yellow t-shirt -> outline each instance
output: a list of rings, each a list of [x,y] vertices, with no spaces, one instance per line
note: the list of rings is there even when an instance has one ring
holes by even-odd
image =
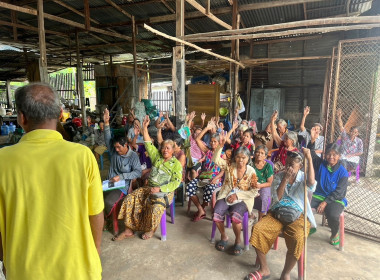
[[[30,279],[47,280],[59,279],[66,280],[92,280],[101,279],[101,263],[93,239],[88,215],[97,215],[103,210],[104,206],[100,173],[95,159],[88,147],[65,141],[58,132],[52,130],[38,129],[30,132],[23,136],[18,144],[0,149],[0,230],[4,254],[4,262],[7,272],[7,279],[18,280],[26,280]]]

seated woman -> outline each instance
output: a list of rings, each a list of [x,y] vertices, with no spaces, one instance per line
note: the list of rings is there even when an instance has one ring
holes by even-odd
[[[198,210],[194,215],[192,219],[195,223],[196,222],[202,219],[206,216],[205,208],[211,200],[214,190],[222,184],[222,178],[224,173],[218,165],[214,163],[212,159],[215,151],[219,144],[219,134],[212,134],[210,142],[210,149],[206,146],[202,140],[201,140],[205,133],[212,129],[216,125],[210,121],[206,127],[201,133],[197,136],[196,141],[200,149],[205,153],[203,165],[201,173],[199,177],[189,182],[186,187],[186,195],[190,197],[191,201],[195,204]],[[203,202],[201,205],[196,193],[199,186],[199,182],[203,184]],[[202,178],[207,181],[209,181],[205,183],[200,181]]]
[[[145,146],[143,142],[138,141],[138,138],[141,133],[141,127],[138,125],[133,126],[134,132],[133,134],[134,136],[130,145],[134,150],[138,154],[141,166],[142,172],[141,178],[138,179],[140,187],[141,186],[143,186],[146,179],[147,180],[148,179],[150,171],[151,171],[152,164],[150,159],[146,151]]]
[[[271,190],[270,188],[273,181],[273,176],[274,172],[271,164],[265,161],[267,157],[268,151],[267,147],[263,145],[259,145],[255,150],[255,156],[253,166],[255,170],[258,180],[257,188],[259,189],[259,196],[255,197],[254,209],[257,209],[259,213],[259,217],[258,220],[260,221],[264,215],[266,215],[270,204],[271,198]]]
[[[281,139],[282,140],[284,140],[285,135],[288,131],[287,127],[287,123],[284,119],[280,119],[275,122],[273,122],[271,121],[267,126],[265,130],[266,131],[273,134],[273,130],[276,130],[277,134]],[[274,140],[272,149],[279,148],[279,145]],[[278,114],[276,109],[273,114],[272,117],[275,113]],[[277,115],[276,117],[275,121],[277,119]]]
[[[241,147],[237,149],[232,163],[230,164],[219,156],[225,143],[224,135],[220,135],[220,144],[213,157],[213,161],[225,170],[225,179],[222,187],[218,195],[216,204],[214,210],[213,220],[216,224],[221,234],[221,240],[216,245],[216,249],[220,251],[225,251],[225,248],[228,243],[228,237],[225,232],[224,221],[226,213],[231,213],[232,226],[235,234],[234,255],[242,255],[242,248],[240,245],[241,225],[245,211],[251,212],[253,207],[255,197],[258,195],[257,182],[257,177],[254,168],[248,165],[250,158],[250,151],[245,147]]]
[[[275,120],[277,119],[278,113],[276,110],[272,115],[271,119],[272,135],[274,141],[279,148],[278,152],[276,152],[276,156],[275,156],[273,161],[274,165],[274,172],[276,173],[283,170],[284,169],[288,151],[298,151],[297,147],[298,143],[298,139],[296,133],[292,131],[288,131],[284,134],[282,140],[275,127]]]
[[[285,264],[280,279],[285,280],[290,280],[290,272],[297,262],[303,252],[304,242],[304,196],[305,194],[304,179],[305,173],[301,171],[303,158],[301,153],[289,151],[286,161],[286,170],[275,175],[272,187],[273,202],[270,210],[266,216],[254,226],[250,240],[250,244],[255,248],[260,267],[259,269],[249,274],[244,278],[247,280],[269,278],[270,272],[266,259],[266,255],[269,251],[279,234],[283,232],[287,249]],[[314,191],[316,184],[314,177],[314,170],[310,150],[304,148],[304,154],[307,161],[307,185],[309,191]],[[309,203],[307,205],[307,232],[309,232],[310,226],[317,227]]]
[[[315,153],[320,157],[323,151],[324,143],[324,136],[320,135],[323,129],[322,125],[320,123],[316,123],[312,124],[312,128],[316,127],[315,128],[315,130],[317,134],[317,138],[315,144]],[[310,112],[310,107],[306,106],[304,110],[303,116],[300,125],[300,130],[297,134],[303,137],[305,141],[305,143],[304,147],[307,147],[309,143],[311,138],[310,133],[306,130],[305,125],[305,121]]]
[[[236,130],[239,126],[237,121],[234,121],[232,128],[227,134],[226,137],[226,143],[230,145],[233,152],[236,150],[240,147],[246,147],[250,152],[252,157],[253,153],[254,149],[255,149],[253,141],[253,133],[252,129],[245,129],[244,131],[240,130],[240,137],[233,140],[230,139],[231,134]],[[246,128],[245,125],[244,128]],[[241,125],[240,128],[242,127]]]
[[[143,187],[136,190],[132,193],[126,196],[121,207],[118,218],[124,220],[126,228],[119,236],[115,236],[112,240],[124,240],[122,239],[133,237],[135,231],[143,231],[142,239],[146,240],[152,237],[160,222],[161,217],[166,210],[166,208],[173,199],[174,191],[180,184],[182,177],[182,168],[180,162],[173,156],[174,150],[174,144],[172,140],[167,140],[162,143],[161,148],[161,154],[152,143],[148,131],[149,121],[149,116],[146,116],[143,125],[143,135],[146,149],[152,162],[152,169],[149,176],[148,186]]]
[[[317,186],[312,198],[311,207],[321,214],[325,213],[331,232],[330,243],[333,245],[339,245],[339,235],[340,215],[347,205],[347,201],[345,197],[348,184],[348,172],[342,165],[340,162],[341,152],[341,147],[336,144],[332,144],[326,147],[325,156],[326,160],[323,160],[316,155],[314,147],[317,137],[317,133],[314,128],[311,131],[311,141],[309,146],[313,160],[313,164],[316,171]]]
[[[338,108],[337,113],[338,121],[341,132],[341,148],[342,146],[341,161],[342,165],[349,171],[355,170],[358,165],[360,161],[360,157],[363,153],[363,143],[361,139],[357,137],[359,135],[359,131],[357,126],[352,126],[350,129],[349,134],[347,134],[343,125],[342,118],[342,110]]]

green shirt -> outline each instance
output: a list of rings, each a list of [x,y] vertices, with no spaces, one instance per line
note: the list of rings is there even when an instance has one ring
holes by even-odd
[[[152,169],[150,173],[149,180],[149,185],[152,187],[160,187],[161,192],[173,192],[180,185],[182,178],[182,167],[180,163],[174,156],[170,159],[166,161],[164,161],[157,148],[150,142],[144,142],[145,147],[147,151],[152,162]]]
[[[274,174],[273,170],[272,165],[266,162],[266,163],[262,169],[258,169],[253,163],[253,166],[256,172],[256,174],[258,178],[258,183],[263,184],[261,183],[266,183],[268,178],[269,178]]]

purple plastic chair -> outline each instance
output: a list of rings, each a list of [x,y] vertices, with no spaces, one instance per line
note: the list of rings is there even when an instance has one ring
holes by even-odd
[[[161,218],[160,226],[161,230],[161,241],[166,241],[167,234],[166,227],[166,209]],[[171,204],[170,205],[170,209],[171,223],[174,224],[175,214],[175,196],[173,196],[173,200]]]
[[[248,227],[249,221],[248,211],[244,213],[243,221],[242,225],[243,225],[244,246],[244,250],[249,250],[249,231]],[[216,224],[213,220],[211,239],[211,243],[215,243]],[[231,219],[229,214],[226,214],[226,227],[229,228],[231,227]]]

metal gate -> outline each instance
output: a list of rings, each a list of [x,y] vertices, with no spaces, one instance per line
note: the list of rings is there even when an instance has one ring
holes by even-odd
[[[152,99],[154,104],[156,105],[160,112],[170,112],[172,111],[173,101],[173,96],[172,91],[166,90],[153,90],[152,93]]]
[[[337,110],[341,109],[343,113],[342,120],[347,132],[353,126],[359,126],[359,136],[362,140],[364,151],[360,161],[360,180],[355,180],[355,173],[350,179],[346,197],[349,203],[345,211],[345,228],[349,231],[380,242],[380,140],[375,138],[378,132],[378,121],[380,110],[380,37],[370,38],[340,41],[338,47],[334,48],[331,63],[331,71],[328,97],[325,137],[327,143],[336,142],[340,135]]]

